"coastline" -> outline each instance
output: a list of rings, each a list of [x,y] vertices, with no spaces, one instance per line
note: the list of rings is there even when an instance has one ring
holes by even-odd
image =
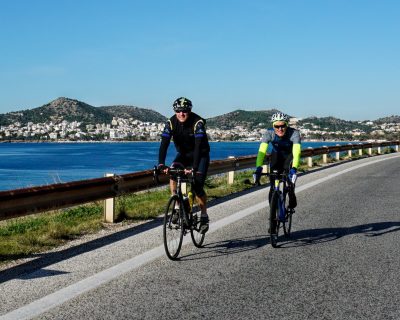
[[[36,140],[38,141],[18,140],[8,140],[6,141],[0,141],[0,144],[6,144],[10,143],[14,144],[16,143],[37,144],[41,144],[46,143],[50,144],[69,143],[73,144],[76,143],[160,143],[160,140],[95,140],[75,140],[77,141],[69,140],[64,140],[44,141]],[[302,139],[302,143],[307,142],[312,142],[321,143],[325,142],[330,143],[358,143],[381,142],[386,142],[391,140],[383,139],[379,139],[357,140],[334,140],[306,139]],[[261,142],[258,140],[209,140],[209,142],[214,143],[250,143]]]

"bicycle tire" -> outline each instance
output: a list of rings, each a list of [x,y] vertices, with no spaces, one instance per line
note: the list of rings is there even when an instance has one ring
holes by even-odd
[[[276,248],[278,243],[279,223],[278,219],[279,213],[279,194],[276,192],[274,192],[271,199],[270,207],[269,220],[268,218],[269,225],[269,229],[268,227],[270,240],[272,247]]]
[[[292,209],[286,209],[287,211],[287,217],[285,222],[283,226],[284,228],[284,233],[286,237],[290,237],[291,235],[292,217],[292,212],[288,210],[291,210]]]
[[[172,217],[175,210],[176,213],[175,205],[179,198],[176,194],[170,198],[165,212],[163,226],[163,239],[165,251],[168,258],[172,260],[176,260],[180,252],[182,246],[184,231],[183,225],[182,208],[180,208],[179,214],[176,223],[174,223]]]
[[[289,209],[289,196],[287,193],[285,196],[285,210],[286,212],[285,217],[285,221],[283,224],[283,228],[285,237],[290,237],[291,233],[292,219],[292,209]]]
[[[191,218],[192,226],[190,232],[193,244],[198,248],[202,247],[205,237],[205,233],[200,233],[200,219],[199,219],[197,214],[192,214],[192,220]]]

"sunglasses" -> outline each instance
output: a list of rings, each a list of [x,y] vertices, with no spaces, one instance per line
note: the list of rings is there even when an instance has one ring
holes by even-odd
[[[189,114],[189,110],[178,110],[180,111],[175,111],[175,113],[178,113],[176,114],[181,113],[187,114],[188,112]]]
[[[283,125],[274,125],[274,128],[277,129],[284,129],[288,126],[285,124]]]

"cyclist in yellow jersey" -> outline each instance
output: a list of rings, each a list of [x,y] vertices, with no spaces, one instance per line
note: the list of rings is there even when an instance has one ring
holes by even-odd
[[[288,173],[290,182],[289,185],[289,207],[295,208],[297,204],[294,188],[297,177],[297,169],[300,163],[301,143],[300,132],[297,130],[288,126],[289,116],[280,112],[272,114],[271,120],[273,128],[268,130],[263,134],[256,161],[256,183],[259,183],[261,175],[263,162],[269,145],[271,145],[270,167],[271,171],[276,169],[281,174],[284,170]],[[270,178],[271,185],[269,195],[269,199],[271,199],[274,184],[274,180]]]

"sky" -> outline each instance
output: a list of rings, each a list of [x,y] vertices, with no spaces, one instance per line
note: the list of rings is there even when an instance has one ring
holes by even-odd
[[[82,101],[96,107],[110,105],[132,105],[155,110],[166,116],[172,116],[172,102],[181,95],[193,100],[193,111],[207,118],[238,110],[267,110],[275,108],[296,117],[331,116],[348,120],[372,120],[391,115],[400,115],[400,0],[145,0],[0,0],[0,113],[29,109],[41,106],[59,97],[65,97]]]

